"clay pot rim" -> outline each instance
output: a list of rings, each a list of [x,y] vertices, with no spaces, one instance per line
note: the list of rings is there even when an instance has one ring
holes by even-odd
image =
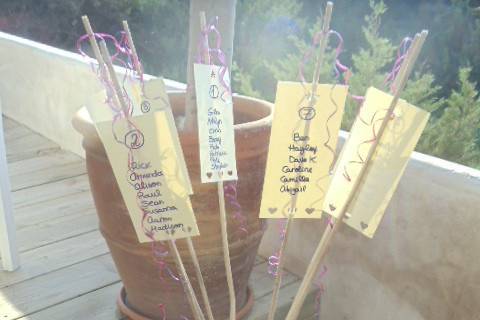
[[[125,251],[134,252],[138,254],[145,254],[148,258],[152,254],[149,252],[142,252],[138,251],[138,246],[125,243],[120,243],[117,241],[113,241],[113,237],[100,227],[100,231],[105,240],[112,245]],[[229,238],[229,245],[230,251],[234,251],[242,248],[245,244],[247,239],[234,240],[231,243]],[[208,249],[196,248],[197,254],[207,254],[211,251],[223,251],[222,245],[217,247],[209,247]],[[264,231],[261,229],[249,234],[248,237],[254,239],[263,237]],[[181,251],[179,247],[180,253],[187,256],[188,250],[182,250]],[[142,245],[147,245],[151,243],[139,243]]]
[[[133,309],[128,306],[126,302],[126,294],[125,287],[122,287],[117,297],[117,305],[121,313],[126,316],[130,319],[135,320],[153,320],[144,316],[137,312]],[[236,319],[238,320],[242,319],[250,313],[253,307],[254,303],[254,294],[252,290],[248,284],[247,289],[247,300],[244,306],[238,311],[236,315]]]
[[[255,132],[269,126],[270,128],[273,117],[273,111],[274,105],[268,101],[238,94],[233,94],[234,107],[236,99],[237,100],[245,102],[251,106],[262,106],[267,115],[256,120],[235,124],[234,127],[236,133],[242,133]],[[75,114],[72,120],[72,124],[75,130],[85,136],[97,136],[97,132],[86,106],[82,106]],[[169,97],[178,97],[185,96],[185,91],[168,91],[167,93]],[[195,132],[190,132],[182,131],[182,135],[192,136],[190,137],[194,139],[188,139],[186,140],[196,144],[194,136],[196,137],[196,129]]]

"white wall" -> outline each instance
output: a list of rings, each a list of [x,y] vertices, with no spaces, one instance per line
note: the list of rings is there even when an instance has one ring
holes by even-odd
[[[89,95],[101,89],[100,84],[92,70],[89,61],[77,54],[4,33],[0,32],[0,96],[3,102],[3,111],[5,115],[27,126],[55,142],[65,149],[76,153],[80,155],[84,154],[81,144],[81,136],[72,127],[71,120],[76,111],[88,101]],[[186,85],[170,80],[166,80],[167,89],[184,89]],[[122,72],[122,68],[118,68],[117,72]]]
[[[480,320],[480,171],[419,153],[414,153],[383,220],[374,238],[369,239],[345,225],[340,228],[326,257],[325,265],[328,271],[323,279],[326,288],[321,307],[321,319],[364,320],[380,319],[385,320],[431,320]],[[294,221],[287,249],[286,268],[299,275],[303,274],[324,229],[325,221],[300,219]],[[260,247],[260,255],[269,256],[278,248],[279,237],[278,228],[274,221],[270,221],[270,225]]]

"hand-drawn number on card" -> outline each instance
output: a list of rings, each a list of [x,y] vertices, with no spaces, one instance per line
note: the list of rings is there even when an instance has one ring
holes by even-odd
[[[141,109],[142,113],[148,113],[151,109],[151,105],[149,101],[145,100],[143,101],[142,101],[141,105]]]
[[[310,120],[314,118],[316,114],[316,112],[314,108],[310,107],[302,107],[298,112],[300,118],[304,120]]]
[[[139,130],[135,129],[130,131],[125,135],[125,146],[130,149],[137,149],[141,148],[144,144],[144,138],[143,134]]]
[[[219,94],[219,90],[217,85],[211,85],[209,91],[209,93],[210,97],[214,99],[218,98]]]

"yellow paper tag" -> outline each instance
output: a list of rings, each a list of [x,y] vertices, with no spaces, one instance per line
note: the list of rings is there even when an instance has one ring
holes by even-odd
[[[230,83],[228,70],[222,70],[220,66],[213,65],[195,64],[194,69],[197,109],[199,141],[201,173],[201,179],[202,183],[232,180],[237,180],[237,172],[235,154],[235,148],[232,98],[229,89]]]
[[[349,225],[369,237],[373,236],[382,218],[386,208],[397,186],[409,159],[429,118],[429,113],[413,106],[403,100],[399,100],[394,111],[394,117],[389,121],[366,170],[365,174],[349,207],[344,221]],[[364,159],[373,145],[374,131],[377,132],[391,102],[394,97],[375,88],[369,88],[359,115],[352,128],[350,136],[343,149],[336,167],[334,176],[324,204],[324,211],[337,218],[347,199],[352,190],[353,183],[358,177],[361,168],[365,166]]]
[[[308,90],[311,86],[307,84],[304,88],[300,83],[292,82],[278,82],[277,90],[266,172],[264,182],[260,214],[260,218],[283,218],[291,216],[295,218],[321,218],[323,200],[330,181],[329,173],[335,156],[335,150],[346,98],[348,87],[340,85],[319,85],[316,94],[316,102],[313,107],[309,107]]]
[[[105,148],[118,184],[140,242],[146,242],[181,238],[198,235],[199,233],[189,196],[191,189],[176,131],[171,110],[168,105],[168,99],[164,100],[156,98],[147,99],[143,96],[140,104],[135,97],[134,88],[128,97],[133,97],[132,102],[134,116],[127,119],[119,119],[112,121],[112,113],[110,108],[104,104],[100,105],[90,104],[89,112],[96,123],[97,129]],[[145,101],[149,101],[150,106],[149,110],[141,110],[141,103]],[[105,101],[105,92],[100,94]],[[95,101],[101,101],[101,97],[97,97]],[[153,90],[161,94],[162,90]]]
[[[140,92],[133,96],[137,97],[136,106],[135,110],[139,110],[144,114],[162,110],[165,110],[169,128],[167,129],[172,133],[176,133],[171,135],[173,144],[175,148],[175,157],[181,170],[181,175],[180,179],[184,182],[188,190],[189,194],[193,194],[193,191],[185,160],[177,132],[178,132],[167,94],[165,88],[164,82],[162,78],[157,78],[145,82],[142,93],[140,85],[131,87]]]

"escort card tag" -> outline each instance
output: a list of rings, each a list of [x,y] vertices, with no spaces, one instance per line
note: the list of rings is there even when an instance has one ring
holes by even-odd
[[[173,144],[175,148],[175,157],[179,163],[178,164],[181,170],[181,179],[185,181],[185,184],[188,189],[189,194],[193,194],[193,191],[186,164],[176,127],[174,118],[167,94],[165,88],[163,78],[157,78],[145,82],[143,86],[143,94],[140,85],[132,86],[138,93],[134,95],[137,99],[135,102],[135,107],[134,109],[138,115],[139,110],[142,114],[146,114],[157,111],[164,110],[165,109],[169,127],[168,131],[172,133]]]
[[[201,179],[202,183],[233,180],[237,180],[237,172],[235,154],[234,127],[233,126],[233,109],[232,98],[229,90],[230,86],[229,71],[215,65],[194,64],[194,72],[197,106],[198,124],[201,170]]]
[[[175,145],[177,132],[172,130],[172,120],[170,108],[164,108],[157,111],[150,111],[143,115],[139,115],[125,119],[102,121],[96,123],[97,129],[105,148],[120,190],[128,210],[140,242],[156,241],[188,237],[198,235],[199,233],[189,196],[190,193],[179,156],[183,156]],[[88,109],[90,114],[105,117],[104,113]],[[112,113],[106,105],[102,106],[105,113]]]
[[[132,112],[133,117],[144,114],[150,114],[157,111],[164,111],[168,121],[168,130],[172,133],[173,145],[175,148],[175,156],[179,163],[179,167],[181,170],[180,178],[184,183],[190,194],[194,194],[182,150],[178,135],[177,130],[167,94],[165,90],[164,82],[162,78],[157,78],[144,82],[142,91],[142,84],[136,81],[130,85],[125,87],[131,100]],[[100,93],[94,96],[88,104],[88,110],[92,119],[96,123],[112,120],[112,111],[105,103],[105,92],[101,91]]]
[[[330,181],[329,173],[335,156],[335,151],[348,87],[340,85],[319,85],[316,94],[316,103],[310,107],[306,90],[310,85],[303,87],[301,83],[291,82],[278,82],[266,171],[264,182],[260,214],[260,218],[321,218],[323,200]],[[291,202],[295,196],[297,201]]]
[[[389,121],[366,170],[365,174],[349,207],[344,222],[369,237],[373,236],[384,214],[386,208],[398,184],[410,157],[428,121],[429,113],[413,106],[403,100],[399,100],[395,108],[393,117]],[[363,161],[372,146],[373,132],[377,132],[391,102],[392,96],[374,88],[369,88],[359,115],[352,128],[351,133],[340,156],[331,185],[324,204],[324,211],[337,218],[344,205],[361,168],[365,165]]]

